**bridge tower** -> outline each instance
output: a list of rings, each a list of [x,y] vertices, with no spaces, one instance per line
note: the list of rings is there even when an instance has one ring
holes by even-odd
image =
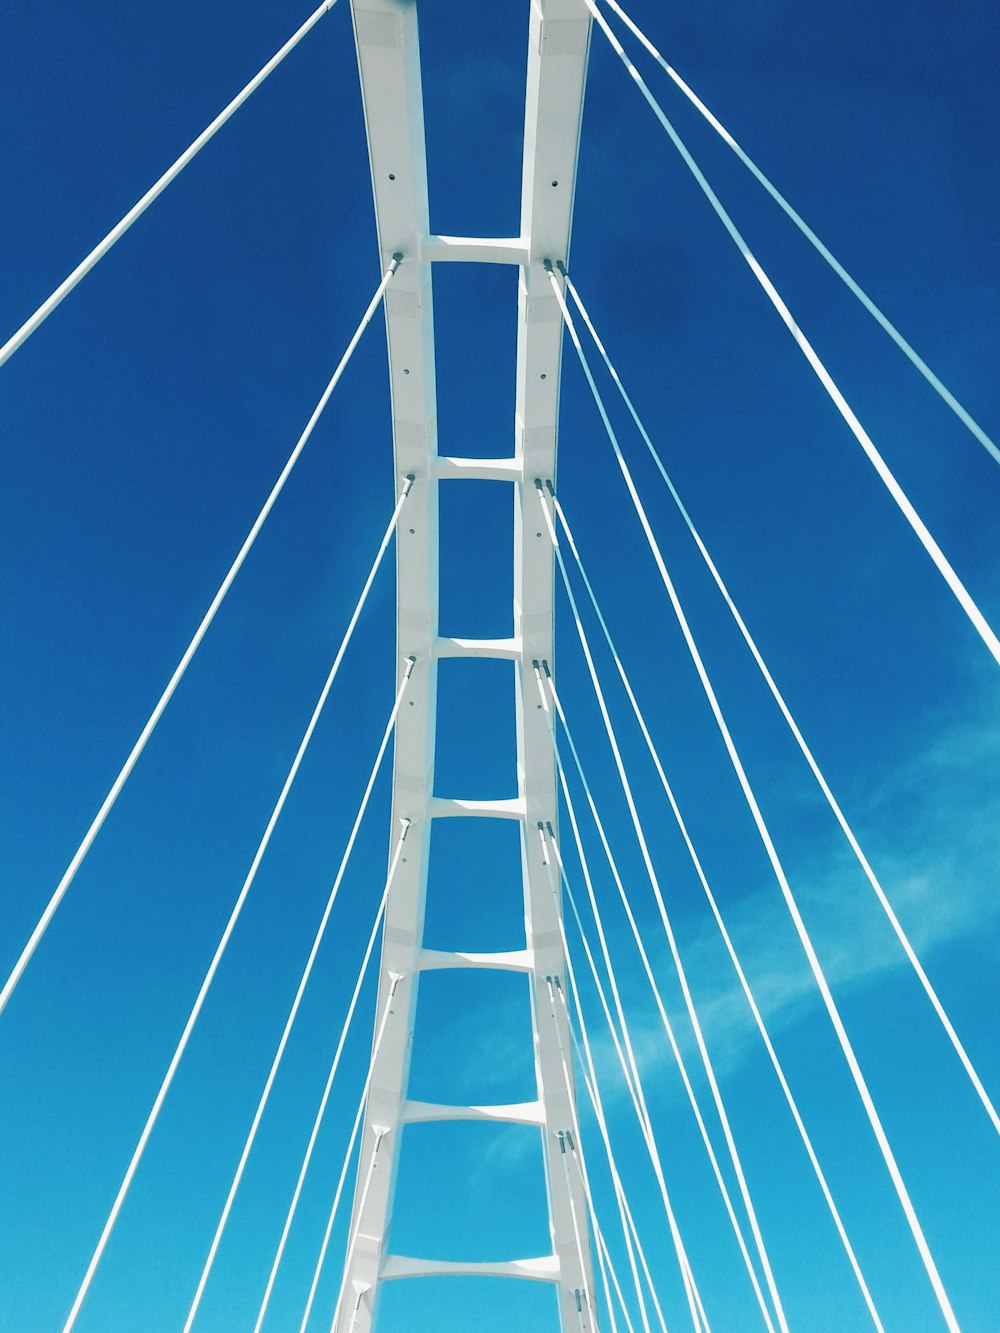
[[[565,1010],[552,1004],[550,987],[561,985],[565,964],[559,926],[561,908],[537,829],[557,819],[556,777],[547,719],[538,709],[533,660],[553,661],[553,565],[550,541],[539,539],[534,478],[554,478],[562,324],[543,261],[565,259],[568,251],[590,27],[585,0],[537,0],[530,6],[520,236],[508,238],[430,235],[422,103],[417,6],[407,0],[351,0],[361,80],[383,271],[402,254],[386,303],[397,494],[414,477],[397,549],[397,639],[400,676],[414,659],[407,705],[396,727],[390,856],[406,828],[405,858],[397,865],[386,910],[372,1071],[365,1113],[337,1333],[369,1333],[382,1281],[430,1275],[485,1275],[546,1281],[556,1286],[563,1329],[586,1333],[597,1328],[585,1192],[573,1134],[575,1097]],[[550,1253],[497,1262],[445,1262],[389,1252],[394,1187],[406,1122],[484,1119],[540,1126],[549,1211]],[[537,1092],[532,1102],[512,1106],[476,1107],[418,1103],[406,1097],[419,977],[424,970],[457,968],[517,970],[529,976]],[[487,460],[460,457],[460,443],[436,438],[432,267],[441,262],[510,264],[519,270],[516,399],[513,456]],[[423,948],[423,926],[431,836],[436,820],[467,816],[514,820],[519,823],[525,924],[524,949],[494,954],[448,954]],[[445,639],[438,634],[438,487],[485,478],[509,485],[512,493],[513,636],[497,640]],[[512,659],[515,674],[518,794],[514,799],[471,800],[435,789],[434,768],[438,658]]]

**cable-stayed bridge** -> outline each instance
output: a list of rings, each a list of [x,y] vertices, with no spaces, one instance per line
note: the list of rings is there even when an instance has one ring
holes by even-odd
[[[107,655],[87,702],[60,708],[26,658],[25,713],[57,713],[43,787],[23,782],[43,827],[13,821],[5,1006],[12,1200],[3,1317],[11,1327],[372,1327],[382,1327],[987,1327],[996,1302],[996,1044],[990,1028],[989,930],[995,930],[995,660],[989,550],[997,449],[949,373],[942,380],[815,232],[657,49],[657,16],[555,0],[519,15],[516,35],[468,34],[494,57],[467,76],[441,7],[344,0],[321,8],[4,347],[13,439],[33,443],[20,406],[45,372],[53,451],[13,503],[12,532],[64,490],[62,524],[50,524],[54,640],[79,616],[81,548],[100,553],[77,649],[103,624]],[[365,122],[333,121],[338,161],[313,245],[276,175],[292,144],[319,174],[314,144],[280,125],[268,167],[245,148],[256,188],[215,228],[228,182],[205,167],[299,62],[315,61],[323,89],[354,63],[351,8]],[[237,340],[296,278],[275,242],[281,226],[345,290],[270,349]],[[146,230],[164,249],[145,251],[114,312],[83,305]],[[131,430],[81,459],[73,441],[101,434],[86,414],[116,399]],[[836,366],[833,303],[877,373]],[[592,66],[579,172],[593,140],[596,186],[573,201],[588,51]],[[796,297],[778,275],[793,244],[816,266]],[[165,321],[132,382],[123,368],[155,309]],[[381,273],[368,280],[367,188],[367,133]],[[202,171],[208,205],[155,223]],[[610,251],[605,219],[624,213],[637,239]],[[69,650],[53,663],[78,689],[87,676]],[[236,436],[227,476],[212,449],[216,433]],[[264,194],[268,232],[238,234]],[[229,308],[230,341],[212,340],[216,307]],[[385,309],[390,395],[375,331]],[[66,872],[45,893],[57,840]],[[666,325],[672,362],[650,355]],[[739,329],[743,300],[761,332]],[[267,542],[286,544],[267,573]]]

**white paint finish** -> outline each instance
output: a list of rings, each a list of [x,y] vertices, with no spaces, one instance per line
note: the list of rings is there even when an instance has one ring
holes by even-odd
[[[534,954],[530,949],[489,953],[473,952],[452,952],[422,949],[417,960],[417,970],[432,970],[478,968],[524,972],[532,972],[534,965]]]
[[[385,1280],[426,1276],[467,1276],[506,1277],[557,1283],[560,1279],[559,1261],[555,1255],[500,1262],[455,1262],[420,1259],[391,1254],[386,1256],[381,1277]]]
[[[440,456],[433,461],[433,475],[440,479],[480,479],[519,482],[523,480],[522,463],[516,458],[485,459]]]
[[[488,817],[510,819],[522,821],[525,814],[525,804],[523,798],[519,797],[490,800],[446,798],[434,796],[430,800],[428,806],[429,818],[461,817]]]
[[[397,646],[400,663],[412,654],[417,660],[408,696],[397,726],[394,758],[392,828],[404,817],[413,820],[386,909],[377,1014],[383,1012],[392,972],[400,975],[373,1072],[364,1118],[366,1132],[376,1125],[388,1126],[368,1189],[356,1191],[350,1226],[356,1233],[348,1291],[377,1287],[384,1230],[396,1174],[401,1108],[408,1075],[429,850],[428,797],[432,789],[436,698],[436,660],[438,576],[437,484],[430,479],[431,460],[437,455],[433,323],[430,266],[418,260],[421,239],[429,232],[416,8],[393,0],[352,0],[375,200],[380,255],[405,255],[394,281],[394,300],[385,303],[397,481],[411,473],[416,478],[397,543]],[[367,1298],[353,1317],[353,1300],[344,1302],[338,1327],[343,1331],[353,1318],[357,1333],[370,1329],[371,1298]],[[363,1132],[359,1182],[369,1173],[376,1136]]]
[[[398,651],[416,656],[412,707],[400,721],[394,774],[393,817],[414,820],[386,915],[380,1004],[386,994],[388,972],[402,973],[371,1085],[364,1124],[388,1126],[370,1186],[356,1197],[351,1228],[356,1237],[345,1289],[362,1293],[339,1320],[338,1333],[370,1333],[381,1280],[435,1274],[503,1276],[552,1282],[557,1286],[563,1329],[587,1333],[595,1326],[578,1309],[577,1291],[594,1286],[585,1229],[582,1261],[574,1233],[571,1203],[586,1228],[585,1202],[561,1168],[558,1135],[573,1124],[573,1107],[564,1082],[561,1051],[570,1048],[564,1018],[551,1012],[545,977],[564,975],[558,912],[536,832],[537,822],[557,820],[554,760],[544,719],[535,709],[532,658],[552,659],[553,575],[551,550],[537,511],[534,477],[554,477],[562,322],[540,261],[567,257],[589,29],[585,0],[533,0],[529,30],[521,236],[513,239],[429,236],[415,4],[405,0],[353,0],[381,254],[405,254],[386,307],[397,476],[416,476],[398,549]],[[408,1058],[418,971],[450,968],[496,969],[526,972],[530,977],[537,1094],[529,1122],[541,1125],[552,1249],[551,1255],[502,1263],[447,1263],[388,1255],[386,1243],[401,1130],[407,1115]],[[435,429],[431,263],[445,261],[519,264],[517,380],[512,458],[483,460],[439,457]],[[431,819],[464,816],[514,819],[520,823],[527,948],[497,954],[449,953],[421,949]],[[502,640],[442,639],[437,635],[437,482],[480,477],[513,483],[514,634]],[[503,657],[516,663],[518,797],[493,802],[433,795],[436,657]],[[368,1133],[359,1165],[359,1182],[368,1179],[373,1136]],[[453,1118],[469,1108],[436,1107],[439,1118]]]
[[[552,1014],[545,977],[565,975],[557,906],[537,831],[538,822],[557,821],[556,775],[546,719],[537,706],[537,693],[531,664],[534,659],[553,661],[553,560],[534,485],[534,478],[554,478],[562,329],[542,261],[567,259],[589,27],[584,0],[535,0],[532,6],[528,63],[521,230],[530,240],[531,263],[520,271],[514,454],[522,464],[524,479],[514,496],[514,633],[522,638],[522,657],[517,669],[517,742],[519,791],[526,804],[522,859],[528,941],[536,956],[531,990],[539,1097],[546,1107],[547,1123],[543,1136],[553,1249],[560,1263],[559,1296],[563,1330],[589,1330],[593,1327],[585,1301],[582,1319],[575,1293],[583,1286],[594,1292],[582,1190],[571,1200],[583,1228],[584,1272],[575,1238],[569,1191],[572,1179],[561,1167],[558,1133],[572,1127],[573,1113],[564,1082],[560,1049],[570,1049],[563,1011]]]
[[[531,1125],[541,1127],[545,1122],[545,1113],[540,1101],[501,1105],[451,1105],[408,1100],[403,1104],[402,1123],[419,1123],[449,1121],[487,1121]]]
[[[503,660],[519,660],[521,653],[521,640],[516,638],[492,639],[440,638],[436,640],[435,651],[438,658],[489,658]]]
[[[427,262],[467,262],[522,265],[528,262],[529,252],[528,241],[525,237],[504,238],[457,237],[436,235],[425,238],[421,246],[420,257]]]

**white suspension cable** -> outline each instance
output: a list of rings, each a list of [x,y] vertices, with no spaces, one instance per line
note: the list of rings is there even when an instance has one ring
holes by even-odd
[[[621,1038],[609,1008],[608,1001],[554,834],[548,830],[562,881],[574,916],[623,1075],[660,1192],[694,1326],[698,1329],[700,1298],[669,1196],[628,1026],[607,945],[606,937],[572,796],[567,781],[554,731],[549,700],[543,687],[540,664],[533,664],[537,689],[548,727],[561,788],[585,882],[621,1029]],[[697,1103],[693,1100],[694,1109],[710,1159],[714,1161],[714,1154]],[[694,1096],[681,1061],[681,1072],[691,1100]],[[716,1173],[724,1197],[729,1198],[718,1169]],[[730,1205],[730,1215],[739,1234],[739,1227]],[[567,738],[579,763],[571,737],[567,731]],[[568,944],[563,940],[564,951],[569,958]],[[598,819],[596,809],[591,801],[592,814]],[[621,895],[625,889],[616,878]],[[655,993],[655,981],[647,974]]]
[[[624,687],[691,861],[730,958],[814,1171],[862,1295],[878,1333],[885,1333],[861,1269],[806,1128],[748,981],[669,782],[624,668],[580,556],[561,505],[553,494],[552,501]]]
[[[550,828],[549,834],[591,974],[595,984],[617,1057],[661,1195],[696,1333],[704,1326],[704,1333],[709,1333],[707,1320],[704,1316],[701,1300],[666,1187],[659,1154],[641,1081],[636,1071],[631,1074],[622,1047],[622,1041],[611,1014],[606,995],[565,868],[557,843]],[[645,1332],[649,1333],[648,1316],[635,1270],[631,1244],[629,1240],[628,1205],[619,1181],[616,1190],[626,1243]],[[575,975],[568,964],[567,973],[572,991],[576,991]],[[631,1046],[626,1022],[621,1032]],[[568,956],[568,942],[564,941],[564,950]],[[563,923],[559,926],[565,935]]]
[[[634,1260],[633,1243],[641,1265],[662,1333],[668,1332],[651,1275],[643,1246],[639,1236],[613,1151],[579,990],[574,971],[568,966],[567,974],[582,1041],[582,1051],[572,1024],[570,1030],[577,1057],[584,1072],[584,1081],[600,1132],[622,1219],[624,1234],[645,1333],[650,1333],[648,1317]],[[600,982],[578,912],[574,912],[595,981],[600,989]],[[569,893],[568,883],[556,840],[549,829],[549,835],[558,860],[563,883]],[[605,1004],[605,1017],[611,1027],[613,1038],[618,1039]]]
[[[537,492],[592,683],[640,851],[661,920],[692,1029],[726,1143],[778,1323],[783,1333],[788,1333],[788,1326],[738,1150],[690,989],[680,952],[659,883],[605,699],[556,535],[553,519],[541,483],[536,481]]]
[[[608,1272],[609,1256],[602,1232],[594,1230],[595,1252],[610,1325],[610,1333],[618,1333],[618,1324],[613,1303],[611,1299]],[[612,1269],[611,1278],[630,1333],[635,1333],[622,1297],[616,1275]]]
[[[618,1189],[622,1200],[626,1222],[643,1271],[647,1286],[657,1317],[662,1333],[668,1333],[668,1331],[647,1260],[629,1204],[619,1177],[619,1185]],[[707,1318],[703,1325],[708,1330]],[[699,1297],[699,1309],[703,1311]],[[592,1091],[588,1085],[588,1095]]]
[[[621,1029],[620,1039],[558,845],[550,825],[549,834],[562,880],[629,1095],[658,1186],[696,1333],[702,1327],[709,1333],[708,1321],[671,1203],[642,1082],[634,1054],[628,1023],[622,1006],[615,971],[608,953],[604,927],[570,789],[553,731],[550,727],[557,771],[598,934]],[[664,1026],[734,1230],[761,1304],[763,1299],[710,1139],[646,955],[593,799],[587,787],[587,797],[645,968]],[[549,703],[541,684],[540,674],[536,672],[536,681],[546,714],[550,716]],[[579,770],[579,758],[570,734],[566,733]],[[766,1306],[762,1305],[765,1320],[770,1328]],[[568,943],[563,945],[568,957]],[[552,700],[559,709],[558,698]]]
[[[770,1313],[738,1218],[671,1023],[616,862],[563,708],[551,677],[546,675],[546,682],[560,721],[621,902],[666,1036],[694,1116],[735,1238],[765,1324],[770,1333],[774,1333]],[[651,1136],[646,1138],[648,1116],[636,1110],[663,1196],[665,1189],[657,1157],[652,1157],[656,1145],[650,1146]],[[564,796],[568,795],[568,785],[557,749],[556,761]],[[586,860],[581,841],[574,828],[575,843],[583,865]],[[569,900],[579,923],[579,917],[571,887],[566,883]],[[689,1299],[701,1300],[692,1279],[693,1294],[689,1289]],[[690,1271],[685,1257],[681,1264],[682,1275]],[[620,1048],[616,1046],[628,1084],[628,1078]],[[664,1198],[668,1219],[672,1215],[668,1200]],[[595,966],[593,970],[600,995],[601,989]],[[608,1009],[605,1013],[613,1030]]]
[[[265,1109],[307,986],[365,814],[416,660],[411,657],[407,662],[390,716],[387,724],[332,887],[300,980],[223,1208],[200,1279],[185,1322],[183,1333],[190,1333],[198,1309]],[[389,869],[385,891],[387,895],[401,855],[403,842],[402,836],[398,841]]]
[[[380,302],[402,256],[396,256],[383,277],[343,356],[259,514],[169,681],[41,916],[0,994],[0,1014],[4,1010],[26,967],[130,775],[228,592],[315,427],[355,349]],[[400,500],[408,493],[412,479],[408,479]],[[393,531],[398,510],[390,526]]]
[[[584,0],[675,146],[736,246],[838,411],[996,662],[1000,665],[1000,641],[954,569],[929,531],[810,342],[797,324],[788,307],[761,266],[699,167],[627,55],[593,0]]]
[[[77,1319],[142,1157],[221,961],[243,908],[325,705],[359,615],[408,491],[408,486],[400,498],[361,595],[283,785],[238,896],[197,995],[141,1133],[62,1333],[70,1333]]]
[[[583,367],[645,535],[714,718],[796,930],[884,1160],[944,1318],[951,1333],[960,1331],[949,1299],[881,1121],[818,958],[730,732],[670,576],[592,374],[561,291],[550,270],[551,283],[578,356]],[[552,525],[543,493],[539,490],[542,508]],[[559,553],[560,567],[566,569]]]
[[[334,1197],[300,1327],[298,1333],[305,1333],[310,1317],[350,1164],[361,1123],[376,1062],[392,1010],[392,1001],[402,974],[389,973],[390,982],[381,1019],[377,1030],[367,1073],[362,1089],[352,1130],[344,1157]]]
[[[636,1245],[641,1250],[631,1217],[631,1213],[606,1132],[606,1127],[601,1125],[602,1110],[600,1114],[588,1081],[588,1092],[597,1117],[614,1189],[631,1274],[644,1333],[651,1333],[648,1314],[636,1263]],[[581,929],[581,937],[592,972],[599,987],[600,983],[592,953]],[[571,1027],[571,1038],[586,1081],[588,1065],[584,1064],[575,1033]],[[579,1014],[580,1004],[575,977],[567,967],[569,983]],[[611,1023],[609,1028],[621,1062],[618,1034]],[[684,1254],[686,1269],[681,1271],[686,1286],[690,1273],[690,1267]],[[663,1333],[666,1333],[665,1324],[657,1301],[657,1308]],[[697,1331],[699,1321],[696,1309],[693,1313],[694,1324]],[[644,1255],[640,1255],[643,1268],[648,1273]],[[560,871],[565,884],[565,873],[560,859]],[[579,929],[581,925],[578,912],[574,911]],[[585,1040],[585,1046],[589,1060],[589,1043]],[[610,1020],[610,1013],[605,1006],[605,1017]],[[591,1065],[590,1079],[594,1079],[594,1071]],[[564,941],[564,949],[568,952],[568,943]],[[633,1107],[637,1105],[633,1093]],[[561,925],[562,932],[565,937],[565,928]],[[602,994],[602,1003],[607,1004]]]
[[[1,366],[35,331],[82,279],[107,253],[155,200],[307,34],[337,1],[325,0],[292,36],[245,86],[85,258],[0,349]]]
[[[1000,1114],[982,1082],[933,985],[926,973],[887,895],[795,720],[760,651],[662,461],[594,326],[575,286],[560,265],[568,290],[668,490],[783,717],[854,854],[995,1129],[1000,1134]],[[607,631],[558,502],[553,494],[554,503],[607,637]],[[630,686],[625,682],[626,691],[631,695]]]
[[[626,1248],[626,1252],[644,1333],[652,1333],[636,1261],[635,1243],[633,1236],[634,1226],[622,1188],[620,1178],[616,1180],[612,1173],[612,1181]],[[616,1281],[616,1293],[628,1326],[631,1331],[633,1326],[628,1316],[623,1295]],[[608,1250],[603,1233],[599,1238],[606,1252]],[[661,1313],[661,1322],[663,1333],[667,1332]],[[645,1255],[641,1259],[645,1265]]]
[[[594,1220],[594,1231],[610,1323],[612,1333],[617,1333],[618,1327],[608,1289],[607,1273],[610,1273],[611,1283],[628,1333],[635,1333],[635,1328],[631,1318],[608,1245],[599,1223]],[[592,1206],[590,1211],[593,1220],[594,1214]]]
[[[585,1194],[593,1234],[599,1273],[610,1325],[610,1333],[618,1333],[618,1324],[611,1295],[611,1287],[613,1286],[628,1333],[635,1333],[614,1264],[605,1240],[592,1197],[581,1148],[581,1154],[578,1164],[578,1172]],[[560,1134],[565,1180],[568,1194],[571,1189],[566,1151]],[[571,1150],[575,1152],[575,1145],[572,1135],[567,1134]],[[592,1325],[596,1325],[598,1317],[597,1311],[592,1311]]]
[[[360,1195],[357,1212],[358,1218],[350,1237],[345,1259],[344,1271],[330,1328],[330,1333],[335,1333],[346,1288],[348,1274],[353,1257],[359,1231],[361,1218],[367,1200],[375,1170],[382,1141],[389,1130],[383,1126],[371,1126],[375,1141]],[[366,1288],[362,1287],[357,1290],[350,1328],[353,1333],[358,1306]]]
[[[598,939],[615,1006],[618,1023],[628,1060],[627,1068],[622,1060],[623,1071],[627,1087],[634,1101],[638,1095],[637,1109],[640,1123],[651,1134],[651,1122],[643,1093],[636,1091],[641,1085],[637,1064],[603,925],[598,907],[588,862],[584,852],[574,804],[561,765],[551,708],[543,685],[541,664],[535,660],[532,664],[538,693],[549,731],[564,799],[582,868],[586,888],[597,928]],[[589,945],[583,932],[572,891],[566,883],[572,907],[580,926],[585,950],[589,951]],[[617,1044],[618,1032],[608,1013],[609,1027]],[[564,883],[565,877],[561,855],[555,846],[556,855]],[[602,986],[599,994],[604,995]]]
[[[661,1332],[669,1333],[649,1267],[646,1255],[616,1163],[612,1155],[609,1159],[616,1191],[627,1228],[625,1234],[628,1254],[632,1263],[634,1254],[637,1254]],[[590,1077],[585,1077],[585,1083],[591,1103],[599,1102],[599,1093],[595,1093]],[[705,1333],[709,1333],[709,1327],[699,1296],[698,1305]],[[644,1318],[644,1327],[648,1327],[644,1301],[640,1294],[639,1299]]]
[[[299,1201],[346,1040],[354,1015],[362,986],[377,938],[398,859],[412,820],[403,819],[396,850],[391,861],[389,873],[359,971],[358,976],[311,1132],[256,1320],[253,1333],[260,1333],[264,1321],[278,1271]]]
[[[611,1277],[620,1310],[624,1319],[629,1333],[635,1333],[622,1290],[613,1266],[611,1256],[603,1232],[596,1230],[595,1235],[597,1246],[597,1251],[606,1295],[607,1305],[612,1333],[617,1333],[617,1323],[614,1312],[614,1308],[607,1294],[607,1286],[606,1269],[610,1269]]]
[[[603,1122],[603,1107],[599,1113],[592,1091],[591,1098],[609,1165],[632,1277],[644,1333],[650,1333],[649,1321],[637,1268],[627,1218],[630,1212],[608,1139],[606,1126]],[[550,886],[557,909],[556,913],[566,966],[567,981],[575,1002],[582,1033],[583,1021],[576,978],[555,882],[551,870],[551,860],[548,856],[546,841],[552,848],[560,879],[572,901],[572,895],[561,854],[551,824],[547,824],[542,839],[543,854],[549,873]],[[584,1043],[587,1055],[587,1063],[583,1059],[574,1029],[565,990],[560,987],[559,994],[564,1009],[566,1025],[581,1068],[586,1079],[588,1067],[592,1079],[597,1082],[591,1055],[589,1041],[585,1034]],[[604,1005],[605,1013],[622,1067],[625,1068],[617,1033],[609,1012],[591,951],[580,921],[579,914],[573,901],[573,909],[587,958]],[[600,1242],[605,1242],[598,1226],[588,1179],[585,1183],[593,1223]],[[622,1311],[631,1330],[632,1325],[612,1264],[611,1270]],[[638,1109],[634,1093],[631,1089],[634,1107]],[[691,1270],[684,1255],[688,1277]],[[579,1128],[579,1120],[577,1112],[575,1122]],[[640,1113],[640,1127],[642,1127],[642,1117]]]
[[[570,1075],[570,1058],[566,1050],[557,1013],[557,992],[566,1024],[566,1030],[572,1035],[570,1014],[560,978],[549,976],[546,980],[553,1026],[562,1069],[564,1085],[572,1123],[567,1136],[560,1130],[559,1137],[568,1195],[582,1274],[586,1274],[575,1204],[575,1193],[570,1185],[566,1141],[568,1137],[571,1151],[576,1162],[595,1238],[606,1303],[611,1323],[615,1327],[614,1311],[608,1286],[609,1271],[630,1333],[634,1331],[614,1264],[606,1245],[597,1213],[587,1170],[577,1108]],[[572,967],[562,915],[557,885],[548,851],[545,828],[539,822],[538,829],[542,860],[545,867],[559,928],[567,977]],[[589,1289],[585,1289],[586,1302],[591,1313],[592,1325],[596,1325],[597,1316]]]
[[[616,0],[604,1],[629,29],[680,90],[758,181],[853,294],[895,343],[927,382],[993,458],[1000,464],[1000,449],[978,424],[864,290],[841,264],[783,195],[685,81],[667,61]]]

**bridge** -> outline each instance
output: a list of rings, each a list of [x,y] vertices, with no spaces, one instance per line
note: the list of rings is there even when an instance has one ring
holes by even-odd
[[[147,193],[51,172],[74,263],[82,233],[105,236],[47,299],[27,287],[0,355],[17,481],[8,498],[13,548],[10,819],[1,1016],[11,1208],[3,1318],[11,1328],[643,1328],[989,1327],[995,1305],[997,1049],[988,1014],[996,988],[995,498],[999,450],[986,429],[990,396],[948,339],[914,338],[793,194],[715,99],[672,66],[659,13],[575,0],[456,20],[442,5],[346,0],[318,7],[296,32],[217,34],[254,76],[218,115],[220,73],[196,139],[166,116],[147,131],[170,166]],[[163,62],[156,31],[136,36],[130,80],[103,92],[121,167],[132,149],[114,104]],[[103,68],[105,45],[81,43],[80,70]]]

